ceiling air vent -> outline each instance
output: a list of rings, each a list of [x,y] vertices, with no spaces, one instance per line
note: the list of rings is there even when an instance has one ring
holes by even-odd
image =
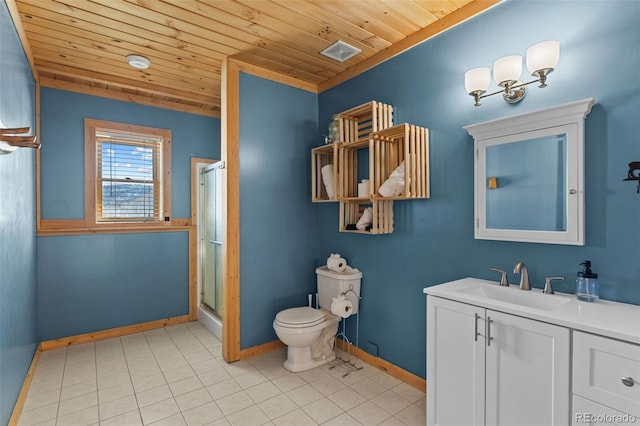
[[[344,62],[357,54],[361,52],[361,50],[342,41],[340,39],[319,53],[323,55],[340,62]]]

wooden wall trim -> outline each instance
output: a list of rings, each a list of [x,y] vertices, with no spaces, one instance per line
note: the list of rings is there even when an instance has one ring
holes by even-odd
[[[40,80],[42,86],[62,90],[123,101],[166,109],[213,117],[220,118],[220,112],[211,109],[164,100],[122,92],[101,88],[88,86],[67,81],[54,79],[47,77],[42,77]]]
[[[371,355],[365,351],[355,346],[351,346],[350,353],[357,358],[369,364],[386,372],[396,378],[412,386],[421,391],[426,392],[426,380],[407,371],[383,359]],[[241,359],[245,359],[264,354],[287,346],[279,340],[275,340],[263,344],[240,350]],[[346,343],[341,339],[336,339],[336,348],[347,351]]]
[[[244,349],[240,350],[240,359],[245,359],[267,353],[286,347],[286,345],[279,340],[275,340],[270,342]]]
[[[189,320],[193,321],[197,320],[197,298],[198,288],[197,275],[198,277],[197,268],[198,238],[196,228],[192,226],[189,230],[188,238],[189,242],[189,270],[188,274],[189,286]]]
[[[222,65],[222,84],[221,88],[222,98],[221,141],[222,160],[226,162],[222,175],[222,184],[225,189],[223,200],[226,217],[224,228],[223,262],[222,295],[223,300],[222,339],[223,358],[228,362],[240,360],[240,265],[239,180],[239,67],[238,62],[232,59],[224,59]]]
[[[352,345],[349,352],[354,356],[371,365],[383,370],[394,377],[412,386],[421,391],[426,392],[426,380],[407,371],[381,358],[373,356],[365,351],[357,347]],[[345,351],[347,350],[346,343],[340,339],[336,339],[336,347]]]
[[[32,75],[36,83],[40,82],[39,81],[39,76],[35,64],[34,58],[29,41],[20,16],[15,0],[5,0],[6,4],[21,42],[23,48],[27,59],[30,65]]]
[[[47,351],[66,347],[91,342],[123,336],[135,333],[142,332],[189,322],[189,315],[169,318],[131,325],[104,330],[78,335],[51,340],[41,342],[40,346],[42,351]]]
[[[19,393],[10,418],[8,422],[8,426],[14,426],[18,425],[18,422],[24,406],[30,385],[34,375],[41,352],[41,346],[42,345],[38,344],[29,368],[24,379],[23,384]]]
[[[76,235],[107,234],[115,234],[130,233],[134,234],[166,232],[180,232],[191,231],[195,232],[195,227],[188,223],[190,219],[184,219],[185,224],[180,224],[168,226],[150,226],[142,227],[128,226],[90,227],[84,227],[84,220],[71,219],[69,220],[43,219],[41,222],[41,227],[36,234],[39,236],[53,236]]]
[[[234,66],[238,68],[239,71],[263,78],[286,85],[310,92],[316,94],[318,93],[318,86],[317,84],[305,81],[283,74],[252,64],[233,58],[230,59],[234,62]]]
[[[469,3],[430,25],[408,36],[402,40],[371,56],[363,61],[335,76],[325,81],[318,84],[318,93],[321,93],[334,87],[384,62],[429,39],[483,12],[503,0],[478,0]]]
[[[37,148],[35,155],[35,174],[36,208],[36,230],[40,229],[41,209],[41,203],[40,170],[41,150]],[[37,80],[35,90],[35,98],[36,120],[36,133],[37,141],[41,143],[40,119],[41,117],[41,95],[39,82]]]

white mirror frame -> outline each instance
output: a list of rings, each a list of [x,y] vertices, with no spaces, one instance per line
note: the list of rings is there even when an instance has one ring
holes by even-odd
[[[586,99],[523,114],[466,126],[464,128],[474,139],[474,179],[475,183],[474,198],[474,238],[479,239],[573,245],[585,245],[584,218],[584,131],[585,119],[596,102],[594,98]],[[567,230],[562,231],[542,231],[486,228],[486,148],[489,146],[543,137],[558,134],[567,134],[566,192],[565,197]]]

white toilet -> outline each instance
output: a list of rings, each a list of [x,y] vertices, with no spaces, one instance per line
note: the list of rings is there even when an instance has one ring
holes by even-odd
[[[340,318],[331,313],[332,299],[342,294],[353,304],[353,314],[357,313],[362,273],[356,269],[349,269],[342,272],[330,271],[325,265],[316,269],[317,279],[317,286],[319,309],[315,309],[311,307],[299,307],[282,310],[278,313],[273,323],[274,329],[279,339],[288,346],[287,353],[287,359],[283,364],[284,368],[293,372],[304,371],[322,365],[335,359],[334,344]]]

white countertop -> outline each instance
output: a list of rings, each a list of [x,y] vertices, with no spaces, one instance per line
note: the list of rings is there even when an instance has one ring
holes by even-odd
[[[475,286],[490,286],[508,292],[514,291],[523,292],[518,286],[512,285],[508,288],[499,286],[498,282],[473,278],[465,278],[458,280],[425,288],[423,292],[428,295],[435,296],[470,304],[506,313],[564,326],[573,329],[640,344],[640,306],[603,300],[593,303],[578,300],[573,294],[559,293],[552,295],[544,295],[540,289],[530,289],[531,296],[539,298],[557,298],[561,302],[560,297],[568,301],[556,309],[544,310],[464,292],[465,289]]]

